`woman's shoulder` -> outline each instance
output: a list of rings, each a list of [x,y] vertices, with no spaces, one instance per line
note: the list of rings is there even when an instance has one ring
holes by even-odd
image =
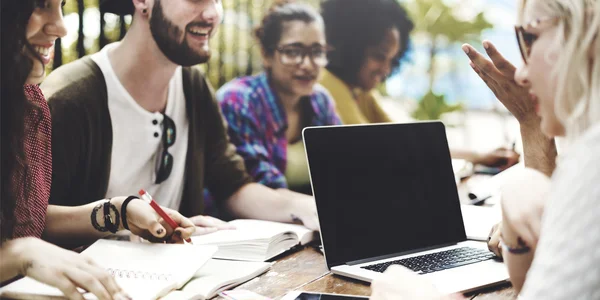
[[[233,104],[242,105],[251,105],[254,99],[260,98],[261,93],[258,93],[260,89],[265,88],[263,82],[261,73],[257,75],[240,77],[232,80],[221,87],[216,93],[216,97],[221,105]]]
[[[324,105],[328,105],[332,104],[334,100],[332,95],[329,90],[322,85],[323,84],[316,83],[314,87],[313,88],[313,92],[311,96],[312,99],[320,104]]]

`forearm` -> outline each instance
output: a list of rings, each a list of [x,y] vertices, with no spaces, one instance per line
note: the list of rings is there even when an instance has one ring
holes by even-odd
[[[303,213],[302,211],[307,209],[311,205],[315,205],[311,197],[284,189],[275,190],[256,183],[251,183],[242,187],[241,189],[228,199],[227,206],[230,212],[235,216],[239,218],[247,218],[267,220],[279,222],[295,222],[297,216]]]
[[[517,293],[520,293],[525,281],[527,273],[530,267],[534,257],[533,251],[523,254],[513,254],[503,249],[503,258],[506,265],[508,269],[510,280],[513,286]]]
[[[108,231],[103,232],[94,227],[92,223],[92,218],[94,218],[100,227],[105,227],[103,204],[108,200],[104,199],[85,205],[73,207],[60,206],[52,205],[48,206],[46,217],[46,226],[44,232],[44,239],[56,244],[63,245],[74,246],[85,245],[112,233]],[[121,206],[125,197],[115,197],[110,202],[119,214],[121,213]],[[119,230],[124,229],[120,221],[120,216],[115,215],[111,208],[111,215],[113,220],[113,224],[119,220]],[[94,212],[94,208],[99,205],[101,207]]]
[[[466,150],[458,149],[450,149],[452,159],[463,159],[472,162],[476,160],[477,159],[477,155],[475,152]]]
[[[521,133],[523,141],[523,152],[525,166],[539,171],[551,177],[556,165],[556,160],[557,152],[554,139],[546,137],[542,132],[539,125],[539,120],[531,120],[533,121],[521,123]]]

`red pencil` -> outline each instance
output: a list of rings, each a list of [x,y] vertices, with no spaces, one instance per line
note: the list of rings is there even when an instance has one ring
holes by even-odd
[[[138,193],[142,199],[148,202],[151,206],[167,223],[174,231],[177,227],[179,227],[177,223],[159,206],[150,194],[143,189],[141,189]],[[185,240],[185,241],[189,243],[192,243],[191,237]]]

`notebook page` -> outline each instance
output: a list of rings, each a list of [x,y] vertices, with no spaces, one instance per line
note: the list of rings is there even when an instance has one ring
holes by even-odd
[[[81,253],[94,259],[99,265],[103,266],[116,276],[117,278],[151,280],[158,279],[174,280],[179,288],[192,277],[194,273],[202,267],[212,256],[218,248],[210,246],[201,246],[185,244],[163,244],[137,243],[109,240],[99,240]]]
[[[112,274],[119,285],[131,296],[135,299],[155,299],[171,291],[184,285],[205,262],[209,260],[216,251],[217,247],[204,246],[138,243],[108,240],[100,240],[81,253],[92,258],[96,263],[105,268]],[[33,295],[54,296],[62,296],[62,292],[55,288],[44,284],[30,278],[23,278],[0,289],[0,295],[20,299],[31,299]],[[87,299],[95,299],[94,295],[88,293],[83,296]]]

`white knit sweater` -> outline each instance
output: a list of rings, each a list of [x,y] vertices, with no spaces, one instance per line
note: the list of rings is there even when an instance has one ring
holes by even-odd
[[[542,222],[540,238],[533,263],[527,275],[526,281],[520,299],[600,299],[600,124],[590,129],[569,148],[560,158],[552,178],[552,184]]]

